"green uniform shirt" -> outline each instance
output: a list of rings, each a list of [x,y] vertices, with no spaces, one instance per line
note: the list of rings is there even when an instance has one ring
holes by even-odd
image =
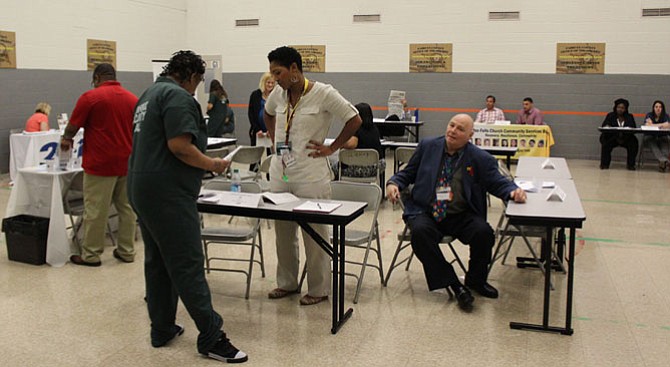
[[[148,189],[163,191],[167,194],[179,192],[197,196],[199,192],[203,173],[201,169],[186,164],[176,157],[169,149],[167,143],[169,139],[185,134],[193,135],[192,142],[200,151],[205,151],[207,142],[206,128],[199,104],[188,92],[171,79],[164,77],[159,77],[153,86],[146,90],[140,98],[135,109],[134,120],[133,148],[129,161],[129,180],[139,191]]]
[[[223,135],[224,123],[227,113],[228,107],[223,100],[219,99],[214,93],[210,93],[208,103],[213,105],[212,109],[208,111],[209,121],[207,125],[207,135],[211,137],[219,137]]]

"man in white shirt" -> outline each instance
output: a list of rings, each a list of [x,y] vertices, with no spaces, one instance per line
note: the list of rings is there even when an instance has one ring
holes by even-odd
[[[477,123],[483,123],[492,124],[496,121],[501,121],[505,120],[504,112],[500,109],[495,107],[496,98],[492,95],[488,95],[486,98],[486,108],[479,111],[477,114],[475,121]]]

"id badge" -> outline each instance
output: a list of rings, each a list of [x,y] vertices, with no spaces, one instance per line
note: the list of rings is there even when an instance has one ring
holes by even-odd
[[[446,186],[448,187],[444,187],[438,188],[438,189],[436,193],[436,199],[439,201],[445,201],[449,202],[453,200],[453,193],[450,186]]]
[[[288,144],[282,143],[278,143],[277,146],[277,151],[278,151],[283,163],[284,167],[290,167],[295,164],[296,160],[291,151],[291,143],[289,142]]]

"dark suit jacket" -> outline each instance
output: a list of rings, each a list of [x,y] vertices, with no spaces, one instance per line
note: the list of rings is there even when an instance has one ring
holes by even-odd
[[[638,139],[632,134],[626,134],[619,132],[602,132],[600,138],[601,145],[607,140],[615,137],[619,140],[621,140],[620,144],[623,144],[625,140],[633,138]],[[615,112],[611,112],[606,115],[601,127],[619,127],[617,120],[617,116]],[[634,118],[632,114],[625,114],[624,117],[625,118],[624,127],[637,128]]]
[[[401,191],[411,184],[414,184],[410,198],[404,201],[405,207],[403,218],[423,213],[429,213],[435,198],[435,190],[441,164],[446,150],[445,136],[422,139],[414,154],[404,169],[393,176],[388,182],[396,184]],[[463,156],[460,166],[462,173],[464,196],[472,212],[486,220],[487,209],[486,192],[505,200],[509,200],[509,194],[517,188],[515,184],[500,174],[495,158],[485,151],[469,143],[463,149]]]

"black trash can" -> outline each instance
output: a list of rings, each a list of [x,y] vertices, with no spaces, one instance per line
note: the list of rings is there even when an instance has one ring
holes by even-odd
[[[3,219],[2,224],[2,230],[5,234],[7,246],[7,251],[9,260],[21,262],[36,265],[41,265],[46,263],[46,251],[49,223],[49,218],[45,218],[26,215],[19,215],[12,217]]]

